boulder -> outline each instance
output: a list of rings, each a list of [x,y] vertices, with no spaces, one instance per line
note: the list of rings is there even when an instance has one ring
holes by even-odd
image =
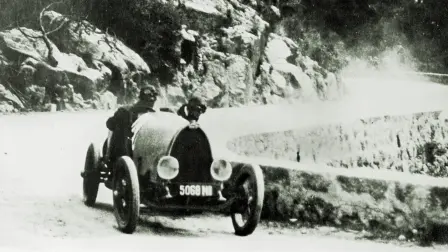
[[[304,72],[300,66],[292,64],[288,61],[289,57],[293,55],[293,50],[297,51],[298,46],[291,40],[277,35],[271,34],[265,50],[265,59],[272,67],[271,73],[277,77],[273,78],[273,82],[271,85],[279,87],[281,89],[287,89],[292,91],[290,96],[294,96],[295,90],[300,90],[299,96],[305,99],[312,99],[316,97],[316,92],[311,77],[304,73]],[[284,78],[278,77],[280,73]]]
[[[259,39],[255,34],[249,33],[243,26],[240,25],[227,28],[222,28],[226,36],[222,38],[224,39],[223,44],[227,52],[233,54],[238,54],[250,58],[252,53],[257,53],[252,51]]]
[[[5,56],[13,60],[17,60],[21,56],[29,57],[34,59],[40,61],[46,62],[49,50],[44,42],[44,40],[39,37],[42,36],[41,32],[30,29],[23,27],[19,28],[21,29],[16,28],[0,32],[0,48],[4,53]],[[50,43],[53,53],[57,59],[60,54],[59,49],[52,43]]]
[[[59,13],[53,11],[49,11],[44,14],[45,23],[52,23],[47,27],[57,27],[63,22],[68,22],[59,31],[52,33],[50,37],[55,44],[65,52],[71,52],[77,55],[82,55],[86,61],[100,62],[109,68],[112,72],[116,71],[122,77],[134,71],[138,72],[145,76],[150,74],[151,72],[145,61],[135,52],[128,47],[121,41],[97,28],[85,21],[81,23],[73,22]]]
[[[53,51],[53,55],[59,64],[54,67],[47,63],[48,49],[44,42],[40,37],[40,32],[25,28],[16,29],[0,32],[0,50],[4,51],[7,57],[13,60],[18,60],[21,56],[26,58],[21,64],[19,70],[19,77],[24,78],[18,81],[22,90],[34,83],[43,86],[50,86],[58,84],[72,84],[77,92],[81,93],[86,98],[91,98],[95,88],[107,85],[103,82],[109,77],[103,72],[88,67],[83,59],[71,53],[62,53],[54,44],[50,42]]]
[[[263,53],[263,35],[255,35],[246,30],[243,26],[239,25],[227,28],[222,28],[226,36],[222,38],[222,44],[225,49],[227,53],[239,55],[248,58],[251,62],[252,73],[255,73],[259,63],[261,57]]]
[[[292,52],[290,47],[283,38],[277,35],[273,34],[271,34],[269,38],[265,52],[265,56],[267,61],[271,64],[283,64],[287,62],[287,58],[292,55]]]
[[[118,105],[117,102],[117,98],[113,93],[109,91],[106,91],[102,93],[96,93],[95,96],[95,107],[98,109],[117,109]]]
[[[75,55],[71,54],[65,54],[61,53],[57,60],[61,63],[57,67],[53,67],[42,61],[37,61],[31,58],[29,58],[22,63],[21,71],[23,72],[25,68],[29,68],[32,73],[31,69],[35,69],[34,77],[33,78],[39,86],[49,87],[51,89],[56,85],[73,85],[75,92],[80,93],[84,99],[92,99],[94,93],[98,88],[106,86],[103,74],[97,70],[92,69],[87,67],[81,59]]]
[[[186,8],[194,11],[210,15],[223,15],[229,6],[229,4],[224,0],[185,0],[183,1],[182,1]]]
[[[186,17],[185,24],[192,29],[196,30],[201,33],[213,33],[217,30],[221,28],[228,18],[227,17],[227,12],[233,7],[225,0],[183,0],[179,1],[175,0],[175,1],[168,2],[165,4],[171,4],[175,6],[180,7],[184,13]],[[178,5],[178,2],[181,2],[181,6]]]
[[[268,22],[264,21],[254,9],[246,5],[240,4],[238,2],[238,6],[230,9],[230,13],[232,22],[231,21],[231,26],[239,26],[243,27],[246,31],[250,32],[257,36],[263,34],[269,26]],[[233,1],[236,2],[238,1]]]
[[[206,65],[208,70],[203,82],[198,91],[203,91],[207,90],[207,96],[203,97],[205,99],[209,101],[212,99],[217,102],[217,97],[221,97],[222,99],[229,98],[228,103],[229,106],[239,106],[246,103],[251,99],[253,84],[252,70],[250,60],[244,57],[237,55],[227,55],[216,53],[214,57],[209,57],[204,60],[204,64]]]

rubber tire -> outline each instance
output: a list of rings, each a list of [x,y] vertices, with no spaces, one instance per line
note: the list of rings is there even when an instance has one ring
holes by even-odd
[[[128,182],[130,182],[131,194],[130,202],[126,202],[127,205],[130,206],[130,211],[131,213],[128,217],[128,219],[122,219],[118,211],[117,204],[114,195],[113,198],[114,214],[118,225],[118,229],[124,233],[128,234],[132,234],[136,229],[140,213],[140,193],[138,175],[136,167],[133,161],[130,157],[126,156],[122,156],[116,161],[115,165],[116,169],[124,169],[125,175],[127,178]],[[112,192],[114,192],[115,188],[115,184],[118,178],[115,177]]]
[[[83,187],[83,201],[86,206],[92,207],[96,202],[97,197],[99,188],[100,180],[100,172],[98,168],[100,163],[100,159],[101,157],[99,148],[95,144],[91,143],[88,148],[86,155],[84,170]]]
[[[242,180],[247,176],[252,177],[253,182],[255,182],[255,193],[254,197],[255,205],[251,215],[243,227],[239,226],[235,219],[235,211],[234,213],[231,206],[231,217],[233,226],[235,231],[235,235],[240,236],[247,236],[253,233],[258,225],[260,219],[263,206],[265,189],[264,177],[261,168],[257,165],[253,165],[247,164],[242,166],[237,177],[235,185],[236,187],[241,180]]]

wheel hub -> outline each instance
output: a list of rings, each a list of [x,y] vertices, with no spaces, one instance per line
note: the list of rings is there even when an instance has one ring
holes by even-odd
[[[117,205],[119,208],[120,215],[123,217],[127,215],[128,215],[127,202],[127,193],[128,187],[127,189],[128,184],[125,178],[122,178],[118,180],[117,181],[114,192],[113,193],[115,199],[118,204]]]
[[[250,216],[252,212],[251,208],[254,198],[252,194],[251,196],[252,191],[250,185],[250,180],[246,179],[239,187],[237,191],[237,195],[238,201],[237,199],[236,209],[234,209],[235,213],[235,219],[237,222],[239,226],[244,226]]]

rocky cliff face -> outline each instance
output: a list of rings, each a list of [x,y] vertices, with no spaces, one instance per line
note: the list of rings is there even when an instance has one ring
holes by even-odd
[[[202,96],[210,107],[231,107],[249,104],[266,104],[283,102],[293,100],[332,99],[340,96],[342,88],[341,80],[336,73],[320,67],[318,63],[303,55],[300,48],[295,42],[278,32],[282,15],[279,9],[265,1],[207,0],[187,0],[183,1],[162,1],[167,4],[179,7],[188,18],[179,32],[183,35],[178,42],[177,52],[181,67],[174,72],[178,73],[170,84],[161,85],[152,77],[150,69],[141,56],[127,46],[119,39],[108,32],[102,31],[87,22],[75,22],[60,14],[53,11],[44,12],[42,20],[48,31],[60,26],[62,28],[48,35],[49,43],[45,43],[41,32],[23,27],[0,32],[0,111],[9,112],[27,109],[47,109],[114,108],[119,103],[133,102],[140,86],[146,82],[157,86],[161,91],[161,101],[166,106],[178,106],[192,95]],[[49,61],[50,48],[57,65]],[[259,12],[254,9],[264,10]]]
[[[281,19],[281,14],[279,8],[261,1],[209,0],[200,1],[186,0],[180,4],[190,18],[188,23],[184,24],[182,32],[184,37],[179,43],[180,54],[185,63],[185,69],[181,69],[173,85],[168,85],[167,99],[170,101],[177,100],[178,94],[183,92],[184,96],[197,95],[202,96],[212,107],[238,106],[244,104],[262,104],[277,103],[293,99],[298,100],[327,99],[337,98],[342,94],[341,81],[336,74],[320,67],[318,63],[303,55],[299,46],[293,41],[277,32]],[[263,14],[253,8],[264,8]],[[167,2],[166,4],[179,4]]]

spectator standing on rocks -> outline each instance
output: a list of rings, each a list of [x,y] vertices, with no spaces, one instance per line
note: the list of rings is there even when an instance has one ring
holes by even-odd
[[[300,151],[300,146],[297,147],[296,158],[297,162],[299,162],[299,164],[301,160]]]
[[[181,60],[181,70],[182,71],[178,72],[178,82],[184,93],[186,97],[189,97],[191,92],[193,88],[192,82],[190,79],[191,75],[192,77],[191,70],[187,65],[186,67],[186,63],[182,58]]]
[[[57,105],[56,106],[57,110],[60,111],[65,109],[64,93],[64,87],[58,83],[54,86],[54,96],[52,100],[52,103]]]

